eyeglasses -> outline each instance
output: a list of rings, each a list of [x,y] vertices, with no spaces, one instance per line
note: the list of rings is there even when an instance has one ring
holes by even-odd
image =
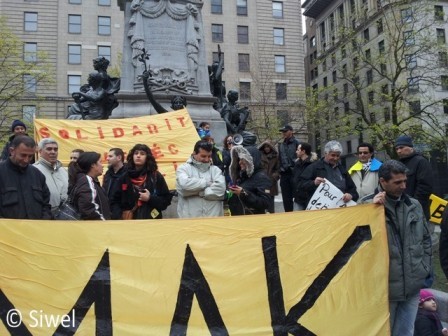
[[[364,155],[362,154],[366,155],[371,153],[370,152],[358,152],[358,155]]]

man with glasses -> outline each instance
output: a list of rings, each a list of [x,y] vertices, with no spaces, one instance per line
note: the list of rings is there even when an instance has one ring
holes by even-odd
[[[62,167],[62,163],[58,159],[58,143],[53,138],[44,138],[38,143],[39,160],[34,165],[45,177],[47,186],[50,191],[50,202],[52,214],[55,214],[62,203],[67,199],[68,185],[68,172]]]
[[[361,198],[374,192],[375,189],[378,185],[379,180],[378,175],[379,169],[383,163],[378,160],[374,158],[374,148],[371,144],[367,143],[360,143],[357,148],[358,160],[348,171],[355,185],[360,198]]]
[[[344,193],[342,200],[346,203],[352,200],[356,202],[359,197],[354,183],[347,171],[342,165],[339,160],[343,152],[342,146],[338,141],[332,140],[327,143],[324,148],[324,157],[314,162],[305,169],[299,178],[298,188],[307,192],[308,192],[309,197],[305,204],[307,204],[319,185],[327,180],[329,181]]]

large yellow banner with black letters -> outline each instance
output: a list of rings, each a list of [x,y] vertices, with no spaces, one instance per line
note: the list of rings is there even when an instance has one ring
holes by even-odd
[[[159,170],[164,176],[170,189],[175,189],[175,172],[178,166],[186,161],[193,151],[194,145],[199,139],[196,129],[186,109],[155,115],[133,118],[101,120],[77,120],[55,119],[34,119],[36,141],[39,142],[43,138],[51,137],[57,141],[59,146],[59,154],[58,159],[63,162],[65,166],[68,164],[71,151],[78,148],[88,151],[94,151],[102,154],[102,162],[105,163],[109,149],[118,147],[124,150],[125,156],[134,145],[142,143],[148,145],[157,161]]]
[[[341,209],[249,216],[193,219],[91,222],[0,220],[0,335],[259,335],[389,335],[388,302],[388,256],[383,207],[370,204]]]

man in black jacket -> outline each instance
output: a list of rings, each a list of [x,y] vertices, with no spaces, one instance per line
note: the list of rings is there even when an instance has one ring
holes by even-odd
[[[395,149],[400,161],[405,164],[409,171],[407,175],[407,180],[406,193],[418,200],[422,207],[427,220],[429,220],[430,214],[430,206],[429,197],[432,192],[432,170],[429,161],[421,155],[414,151],[412,138],[404,135],[399,137],[398,137],[395,143]]]
[[[308,193],[309,197],[306,201],[307,204],[318,186],[326,180],[328,180],[344,193],[342,200],[346,203],[351,200],[356,202],[359,197],[356,187],[347,170],[341,164],[339,160],[342,153],[342,145],[337,141],[332,140],[325,145],[323,158],[314,162],[305,169],[299,178],[298,188]]]
[[[286,125],[279,130],[283,134],[284,141],[279,144],[279,152],[280,174],[280,184],[282,195],[283,200],[283,204],[285,212],[293,212],[294,185],[294,177],[293,173],[294,165],[296,158],[296,151],[298,146],[300,142],[295,138],[292,126]]]
[[[0,217],[4,218],[23,219],[51,219],[51,207],[49,203],[50,197],[50,192],[47,186],[45,177],[37,168],[30,164],[35,154],[36,144],[33,139],[25,135],[20,135],[15,137],[12,141],[10,149],[10,156],[4,161],[0,163]]]
[[[107,158],[108,165],[108,169],[104,176],[103,183],[102,187],[105,192],[107,196],[109,201],[110,206],[112,201],[114,193],[120,188],[118,181],[121,176],[126,172],[126,168],[124,165],[124,151],[120,148],[113,148],[109,150]],[[120,217],[116,218],[112,212],[112,219],[121,219]]]

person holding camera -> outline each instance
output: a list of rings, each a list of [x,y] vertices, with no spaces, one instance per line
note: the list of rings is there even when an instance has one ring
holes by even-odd
[[[296,157],[296,152],[297,148],[300,143],[294,136],[294,132],[291,125],[286,125],[279,130],[282,134],[284,140],[279,145],[280,178],[280,184],[283,201],[283,204],[285,212],[292,212],[294,207],[293,205],[294,193],[294,176],[293,171],[295,163]]]
[[[149,147],[144,144],[137,144],[129,152],[127,158],[127,171],[118,179],[118,190],[115,191],[111,202],[112,214],[112,218],[133,219],[162,219],[162,213],[171,203],[172,195],[163,176],[158,170],[157,163]]]

